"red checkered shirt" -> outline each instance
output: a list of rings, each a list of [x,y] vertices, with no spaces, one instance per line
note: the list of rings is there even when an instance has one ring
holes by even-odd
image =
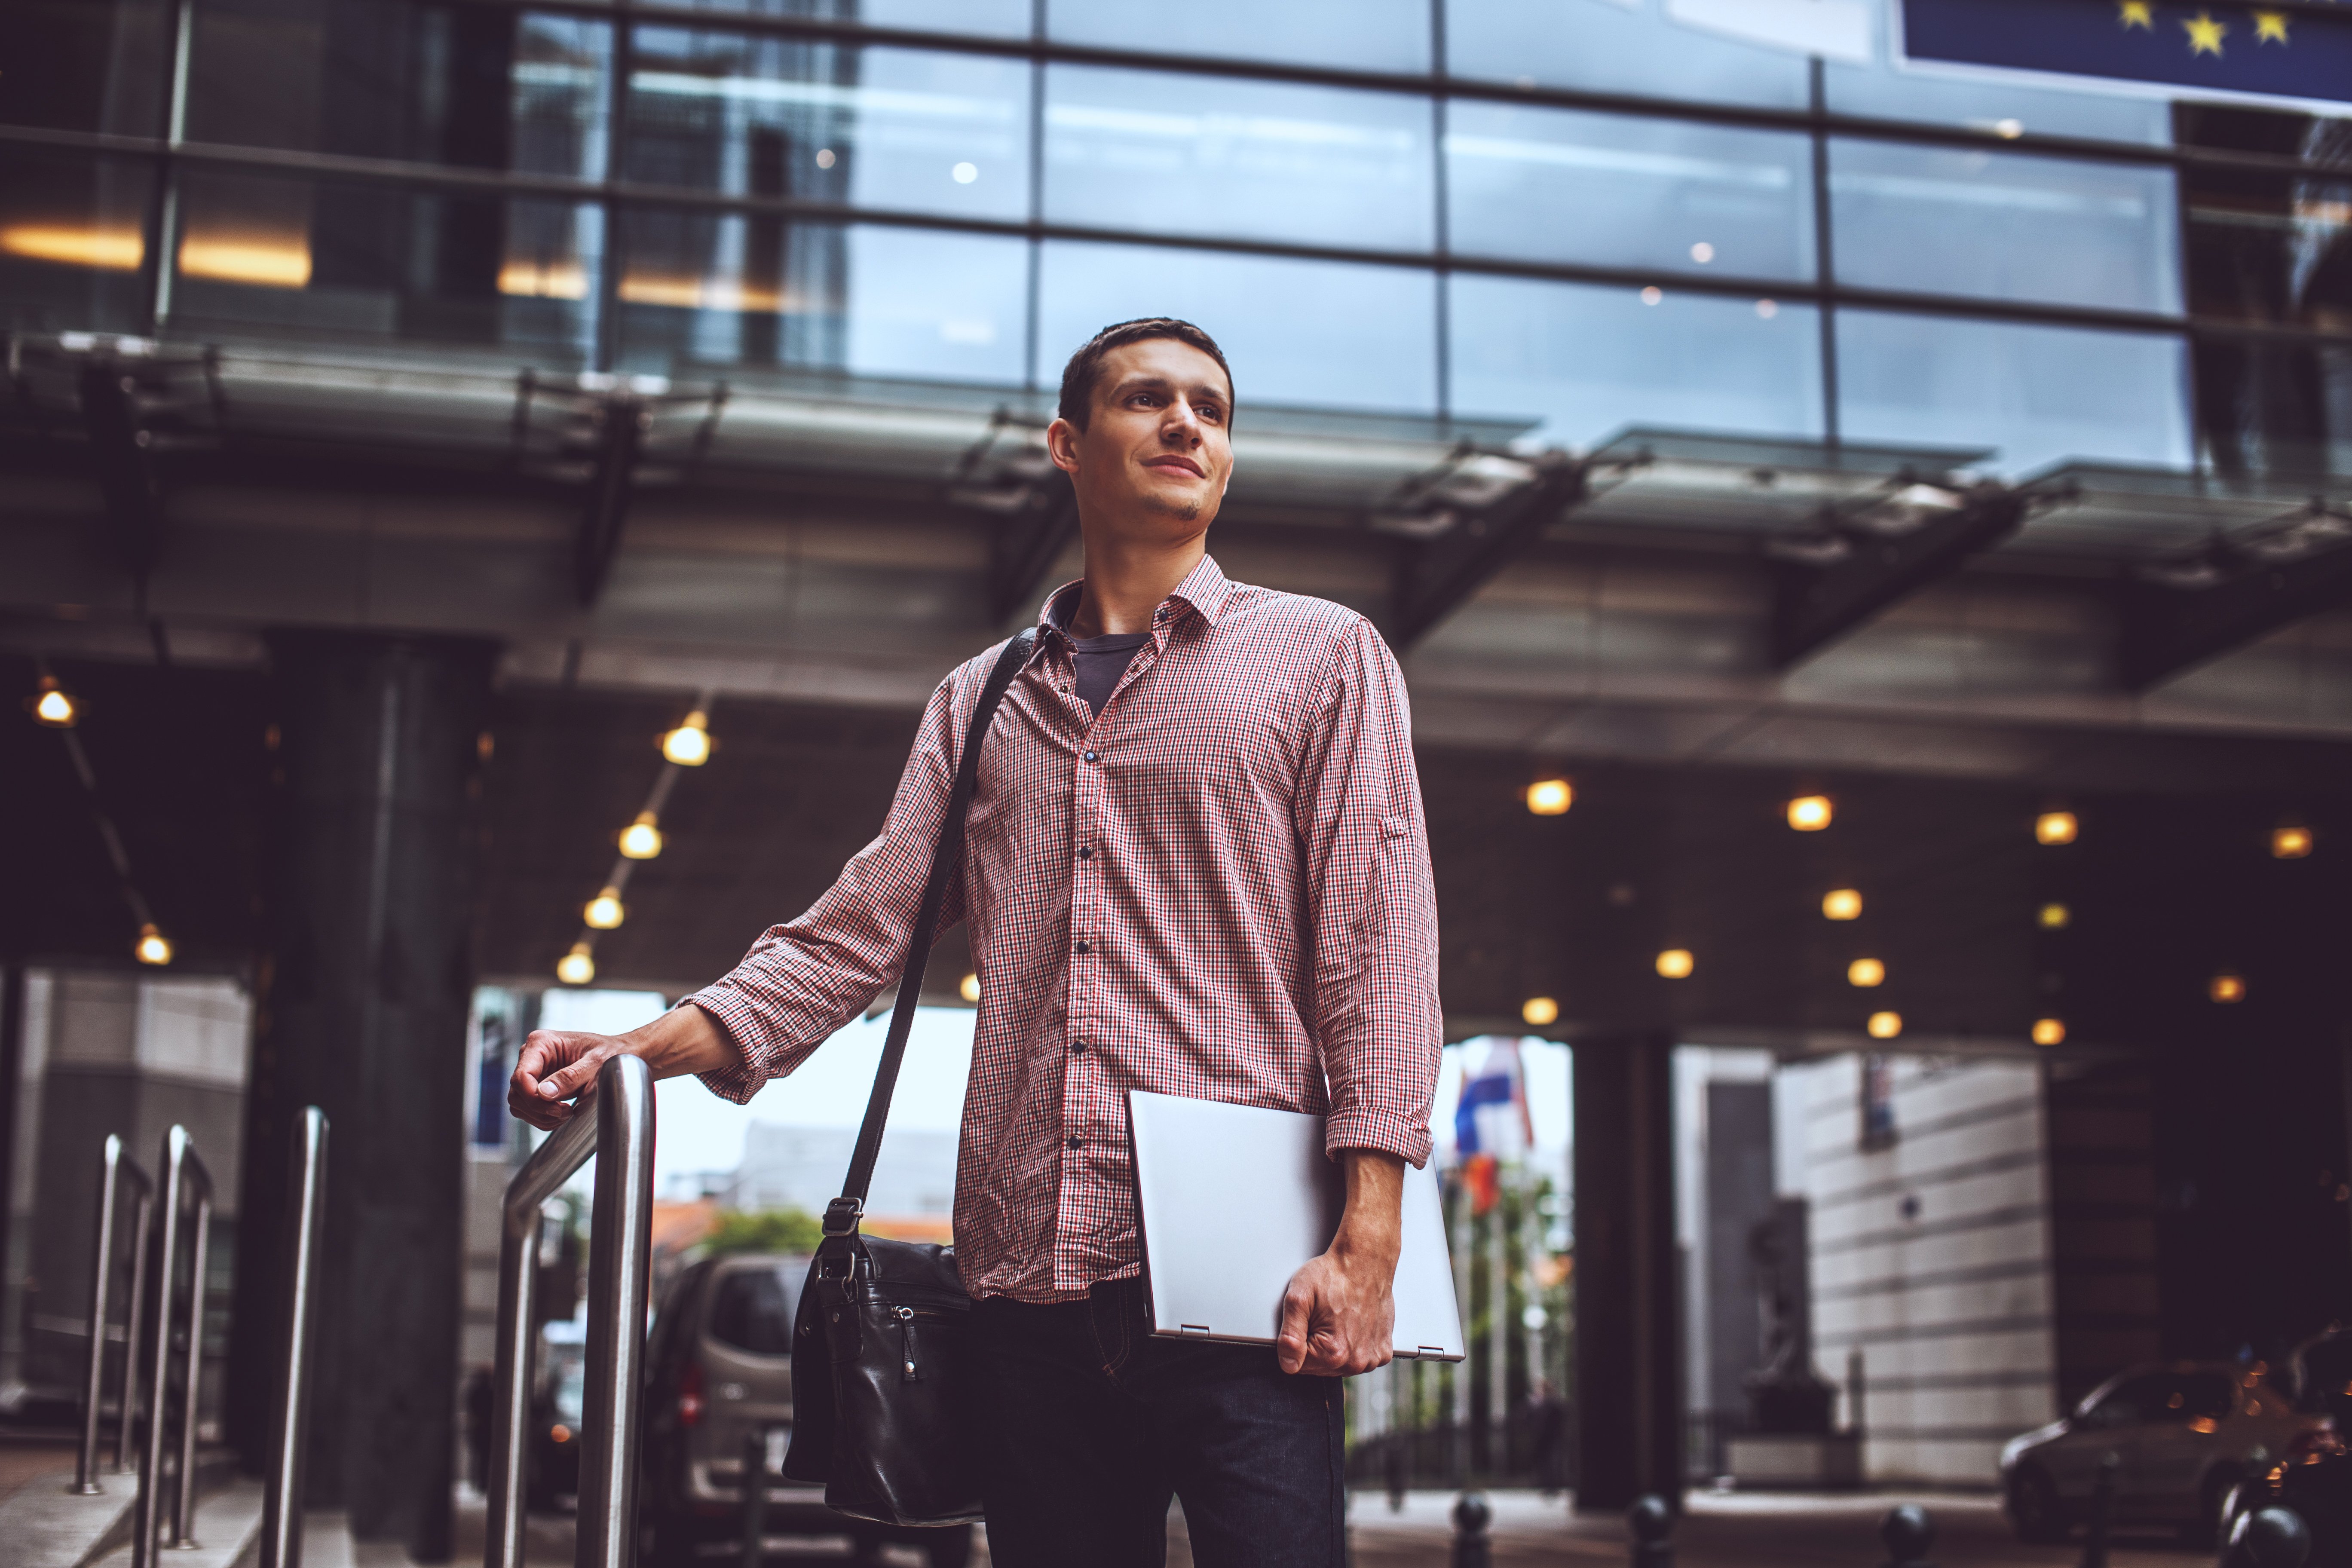
[[[961,876],[951,883],[940,930],[966,919],[982,990],[961,1142],[954,1226],[963,1279],[972,1294],[1057,1300],[1139,1268],[1123,1094],[1129,1089],[1328,1115],[1327,1148],[1383,1150],[1424,1163],[1442,1038],[1433,889],[1402,676],[1366,618],[1333,603],[1230,582],[1206,557],[1154,614],[1150,635],[1097,716],[1076,693],[1070,645],[1058,622],[1076,602],[1075,584],[1049,598],[1035,652],[1010,687],[982,748]],[[742,1067],[704,1076],[712,1090],[740,1101],[793,1068],[898,978],[969,720],[997,649],[961,666],[931,697],[884,829],[805,914],[768,931],[730,975],[689,998],[719,1019],[744,1057]]]

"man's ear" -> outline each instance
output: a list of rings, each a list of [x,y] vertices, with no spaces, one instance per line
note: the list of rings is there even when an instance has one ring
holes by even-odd
[[[1056,417],[1048,426],[1045,436],[1050,458],[1057,468],[1075,474],[1079,465],[1076,445],[1079,433],[1068,421]]]

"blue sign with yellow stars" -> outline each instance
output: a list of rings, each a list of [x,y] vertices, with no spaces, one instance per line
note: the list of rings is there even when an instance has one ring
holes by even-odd
[[[2287,6],[2169,4],[2158,0],[1903,0],[1904,53],[1911,60],[2092,77],[2223,93],[2352,101],[2352,5],[2307,4]]]

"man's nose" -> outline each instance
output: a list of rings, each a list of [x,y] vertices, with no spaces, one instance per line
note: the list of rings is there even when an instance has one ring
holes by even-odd
[[[1171,403],[1162,425],[1163,439],[1189,446],[1198,445],[1204,438],[1197,413],[1187,401],[1177,399]]]

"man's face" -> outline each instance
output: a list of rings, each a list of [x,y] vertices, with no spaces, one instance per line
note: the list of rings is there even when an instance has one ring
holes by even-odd
[[[1214,519],[1232,472],[1230,384],[1224,373],[1210,355],[1174,339],[1150,339],[1112,349],[1106,356],[1092,395],[1089,426],[1083,432],[1057,419],[1047,433],[1055,462],[1071,474],[1083,515],[1114,526],[1144,528],[1179,538],[1199,531]]]

